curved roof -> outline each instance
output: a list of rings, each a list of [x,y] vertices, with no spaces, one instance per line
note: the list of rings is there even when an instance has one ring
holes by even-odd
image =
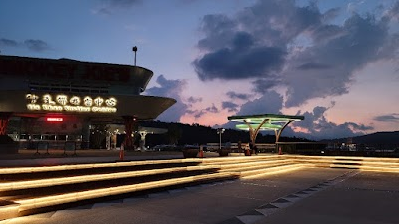
[[[232,121],[241,122],[245,122],[245,124],[237,124],[236,127],[238,129],[245,130],[249,130],[250,128],[254,129],[265,130],[278,130],[283,128],[285,123],[293,121],[299,121],[304,120],[304,116],[283,115],[277,114],[259,114],[257,115],[250,115],[236,116],[232,116],[228,117],[228,120]]]
[[[297,121],[304,120],[304,116],[289,115],[273,114],[260,114],[256,115],[246,115],[232,116],[228,117],[228,120],[235,121],[243,122],[246,121],[252,123],[261,123],[263,120],[268,119],[273,122],[280,122],[293,121]]]
[[[16,78],[18,77],[24,80],[52,81],[72,84],[93,83],[100,83],[133,86],[145,89],[153,75],[152,71],[142,67],[126,65],[104,63],[84,62],[67,59],[47,59],[0,55],[0,77],[4,76]]]

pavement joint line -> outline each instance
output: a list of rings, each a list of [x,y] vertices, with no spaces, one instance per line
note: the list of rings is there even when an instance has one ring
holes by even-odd
[[[188,191],[187,190],[186,188],[178,188],[180,189],[175,189],[169,190],[170,195],[171,194],[174,194],[184,192]]]
[[[67,210],[81,210],[90,209],[92,208],[94,204],[85,204],[87,205],[83,205],[75,207],[64,209]]]
[[[140,195],[137,196],[120,199],[118,199],[107,201],[79,206],[58,210],[53,212],[55,213],[59,211],[79,210],[84,209],[78,207],[90,206],[90,208],[85,208],[86,209],[91,209],[100,207],[104,207],[118,204],[129,203],[134,203],[140,200],[148,199],[151,198],[155,198],[163,196],[167,196],[173,194],[184,192],[191,190],[197,190],[202,188],[203,187],[210,187],[223,184],[226,183],[232,183],[235,181],[220,181],[220,184],[219,182],[213,183],[196,185],[173,189],[156,192],[148,194]],[[255,199],[253,198],[248,198],[251,199]]]
[[[279,207],[270,203],[267,204],[259,207],[258,209],[275,209]]]
[[[293,204],[293,202],[285,203],[275,203],[271,202],[270,204],[274,205],[279,208],[281,208],[279,209],[287,207]]]
[[[255,214],[250,211],[247,212],[242,215],[235,216],[244,223],[247,224],[253,223],[274,213],[283,208],[290,206],[300,200],[308,197],[315,193],[319,192],[335,185],[345,180],[358,174],[360,172],[353,170],[332,179],[327,180],[308,188],[286,196],[277,199],[273,201],[254,209],[255,212],[262,213],[263,217],[258,216],[260,215],[245,215],[248,214]],[[289,200],[294,198],[294,200]]]
[[[237,216],[237,217],[242,223],[247,224],[253,223],[263,218],[265,216],[261,213],[258,213],[261,215],[249,215]]]
[[[391,190],[375,189],[371,189],[361,188],[347,187],[347,189],[353,190],[368,191],[382,192],[389,193],[399,193],[399,190]]]
[[[257,209],[255,210],[261,213],[266,217],[269,215],[270,215],[278,211],[280,209],[278,207],[274,208],[267,208]]]
[[[243,222],[239,219],[237,217],[233,217],[233,218],[217,223],[220,224],[242,224],[245,222]]]
[[[151,198],[155,198],[167,195],[170,195],[170,192],[168,191],[159,191],[161,192],[157,192],[148,194],[148,197]]]
[[[109,202],[110,203],[104,202],[106,203],[96,203],[93,205],[91,209],[99,208],[102,207],[106,207],[119,204],[121,204],[124,202],[119,203],[115,203]]]
[[[291,194],[285,197],[286,198],[298,198],[300,197],[294,194]]]
[[[276,200],[270,203],[285,203],[289,202],[289,201],[283,198],[280,198]]]
[[[303,199],[299,197],[290,197],[286,196],[288,197],[283,197],[283,199],[288,200],[288,201],[293,203],[297,201]]]

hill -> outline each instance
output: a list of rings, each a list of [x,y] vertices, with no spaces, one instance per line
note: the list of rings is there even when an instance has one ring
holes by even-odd
[[[352,143],[361,144],[399,144],[399,131],[396,131],[392,132],[378,132],[370,134],[348,138],[333,139],[327,140],[323,140],[320,142],[347,142],[351,139]]]
[[[172,123],[167,122],[155,121],[141,121],[139,125],[141,126],[148,127],[163,128],[168,130],[167,134],[155,135],[147,135],[146,140],[147,145],[152,146],[162,144],[177,144],[181,145],[190,144],[198,144],[215,143],[219,142],[219,134],[217,134],[217,129],[207,126],[200,125],[196,123],[192,124],[185,124],[172,122]],[[222,136],[222,143],[229,142],[249,142],[249,133],[246,131],[231,129],[226,129]],[[256,142],[261,143],[275,143],[275,137],[273,131],[271,135],[259,133]],[[281,137],[279,140],[288,142],[309,141],[311,140],[301,138],[291,137]]]

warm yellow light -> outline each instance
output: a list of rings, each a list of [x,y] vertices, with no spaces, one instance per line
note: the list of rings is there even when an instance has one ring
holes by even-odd
[[[26,189],[52,186],[68,184],[72,184],[88,182],[93,181],[107,180],[123,178],[127,178],[144,176],[158,174],[168,173],[172,172],[191,171],[209,169],[218,168],[214,166],[190,166],[188,167],[183,167],[169,168],[149,170],[130,171],[106,174],[98,174],[78,176],[67,177],[55,178],[51,178],[40,180],[36,180],[22,181],[12,182],[0,183],[0,191]]]
[[[20,211],[32,209],[37,208],[44,206],[49,206],[66,203],[89,199],[120,194],[144,190],[153,188],[169,186],[188,183],[195,181],[201,181],[218,178],[235,178],[235,176],[228,173],[214,173],[210,174],[206,174],[189,177],[175,178],[164,180],[128,185],[106,188],[85,191],[79,192],[70,193],[59,195],[55,195],[37,198],[25,199],[15,201],[20,204]]]
[[[264,169],[247,171],[241,172],[242,179],[253,179],[263,177],[265,176],[278,174],[290,172],[307,167],[306,165],[296,164],[292,164],[294,165],[288,165]]]
[[[199,162],[199,160],[191,159],[172,159],[168,160],[154,160],[140,161],[136,161],[116,163],[103,163],[87,164],[65,165],[50,166],[40,167],[26,167],[4,168],[0,168],[0,174],[8,174],[29,173],[43,172],[52,171],[70,170],[83,169],[97,168],[116,167],[122,167],[139,165],[154,164],[176,163],[187,162]]]

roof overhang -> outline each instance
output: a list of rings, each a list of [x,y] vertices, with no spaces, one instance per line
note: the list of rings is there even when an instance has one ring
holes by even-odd
[[[43,103],[42,100],[43,95],[51,95],[53,101],[56,101],[57,93],[45,94],[47,93],[35,93],[37,96],[37,102],[33,103],[31,98],[27,99],[27,91],[0,91],[0,112],[10,112],[17,117],[41,117],[49,115],[61,114],[66,115],[71,115],[83,117],[101,121],[108,121],[121,120],[122,117],[127,116],[131,116],[135,117],[139,120],[152,120],[157,118],[162,113],[177,102],[175,99],[163,97],[139,95],[134,95],[130,96],[124,95],[93,95],[92,99],[100,98],[105,107],[94,107],[85,106],[83,100],[87,95],[79,95],[59,93],[65,100],[65,106],[58,104],[58,100],[51,105]],[[80,102],[79,106],[74,106],[69,101],[74,97],[80,98]],[[106,99],[116,99],[110,107],[106,105]],[[51,106],[59,110],[47,109]],[[36,107],[31,109],[32,105]]]
[[[232,116],[228,117],[228,120],[238,122],[242,122],[241,124],[237,124],[235,128],[242,130],[246,130],[250,132],[250,138],[252,143],[255,143],[256,137],[260,130],[261,131],[270,130],[274,130],[276,137],[276,141],[277,143],[282,132],[288,124],[294,121],[299,121],[304,120],[304,116],[291,115],[271,114],[257,114],[259,115],[254,115]]]
[[[232,116],[228,117],[228,120],[238,122],[243,122],[247,124],[240,124],[236,125],[236,128],[243,130],[249,130],[249,125],[253,128],[257,128],[261,123],[260,130],[276,130],[281,129],[284,125],[284,123],[295,121],[299,121],[304,120],[304,116],[291,115],[271,114],[261,114],[257,115],[252,115]]]

